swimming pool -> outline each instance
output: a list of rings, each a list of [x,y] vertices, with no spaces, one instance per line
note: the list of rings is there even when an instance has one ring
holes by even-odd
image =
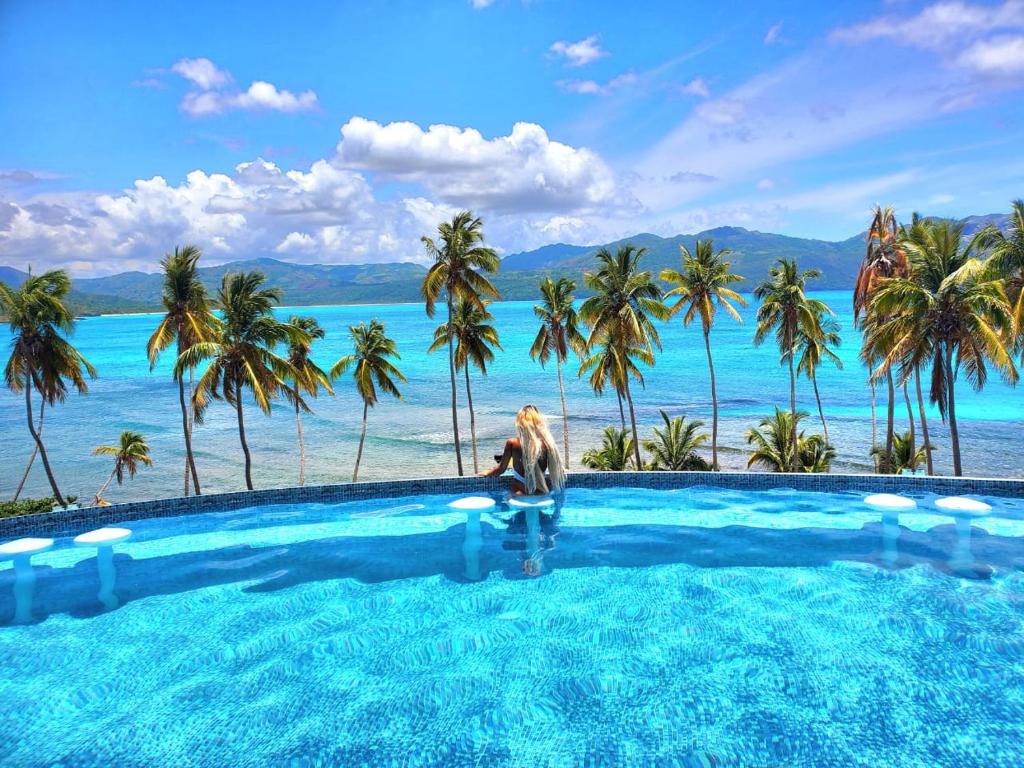
[[[937,508],[934,495],[916,494],[917,509],[897,514],[866,506],[863,492],[747,491],[701,487],[670,490],[572,488],[560,509],[452,510],[452,494],[326,504],[278,505],[132,522],[133,537],[114,549],[115,584],[102,603],[96,550],[72,547],[69,538],[34,559],[33,624],[15,625],[14,573],[8,562],[0,565],[0,765],[329,766],[367,765],[596,766],[1021,766],[1024,757],[1024,500],[992,497],[992,514],[971,518]]]

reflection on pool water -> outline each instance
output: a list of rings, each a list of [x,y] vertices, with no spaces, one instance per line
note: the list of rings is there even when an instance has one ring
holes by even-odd
[[[872,509],[862,495],[690,488],[671,492],[630,489],[574,490],[555,508],[451,509],[452,497],[429,496],[323,506],[277,506],[131,523],[132,538],[117,545],[102,584],[97,551],[64,541],[32,558],[35,580],[26,593],[9,561],[0,564],[0,760],[4,766],[347,766],[352,765],[1021,766],[1024,760],[1024,501],[988,497],[989,514],[953,514],[922,495],[912,511]]]

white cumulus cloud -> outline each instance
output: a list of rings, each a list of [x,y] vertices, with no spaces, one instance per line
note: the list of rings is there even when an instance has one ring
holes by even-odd
[[[308,90],[297,93],[282,89],[267,81],[255,80],[244,92],[236,87],[230,73],[217,67],[211,60],[204,58],[191,59],[180,59],[170,69],[193,84],[195,89],[185,94],[180,105],[182,111],[194,117],[204,117],[237,110],[250,111],[273,111],[289,113],[313,110],[318,107],[318,97],[314,91]]]

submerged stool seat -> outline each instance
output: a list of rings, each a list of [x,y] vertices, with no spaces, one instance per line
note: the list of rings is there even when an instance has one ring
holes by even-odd
[[[979,515],[983,515],[991,511],[992,506],[984,502],[966,497],[945,497],[936,500],[935,505],[941,509],[948,511]]]
[[[469,496],[455,500],[447,505],[451,508],[461,510],[479,510],[488,509],[493,507],[497,504],[494,499],[490,497],[480,496]]]
[[[510,506],[527,508],[532,507],[545,507],[553,505],[554,501],[550,496],[544,495],[535,495],[533,496],[511,496],[508,501]]]
[[[73,541],[76,546],[95,546],[97,547],[108,546],[127,540],[133,533],[130,529],[115,527],[105,527],[87,532],[74,537]]]
[[[7,542],[0,546],[0,559],[15,558],[25,557],[48,550],[54,546],[54,539],[28,537]]]
[[[868,495],[864,500],[864,503],[875,508],[897,510],[907,510],[915,508],[917,506],[916,502],[912,499],[894,494],[884,493]]]

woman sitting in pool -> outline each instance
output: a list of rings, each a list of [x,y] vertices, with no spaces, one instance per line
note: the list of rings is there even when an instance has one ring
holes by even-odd
[[[526,405],[518,413],[515,420],[517,436],[507,440],[502,454],[496,457],[497,465],[492,469],[481,474],[485,476],[499,476],[511,466],[513,477],[512,490],[515,495],[534,495],[560,492],[564,488],[565,474],[560,454],[545,419],[534,405]],[[550,477],[550,485],[545,476],[545,471]]]

